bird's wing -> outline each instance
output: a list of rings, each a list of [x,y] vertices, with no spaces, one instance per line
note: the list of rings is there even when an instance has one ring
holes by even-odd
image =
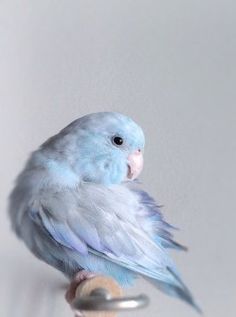
[[[152,202],[150,197],[142,191],[132,187],[123,185],[115,185],[108,187],[100,185],[86,183],[73,190],[67,189],[50,192],[50,190],[42,192],[38,200],[34,202],[34,206],[31,210],[32,218],[36,220],[38,225],[42,226],[57,243],[65,248],[76,251],[81,254],[85,254],[91,253],[106,259],[138,273],[164,282],[180,284],[171,273],[168,268],[176,272],[175,267],[165,248],[173,243],[167,229],[169,225],[163,220],[157,206]]]
[[[113,185],[109,187],[88,183],[80,185],[77,189],[51,190],[42,191],[38,199],[33,202],[31,209],[31,218],[44,234],[61,248],[61,255],[58,247],[53,250],[58,254],[58,260],[65,265],[69,265],[69,258],[73,257],[79,267],[104,273],[109,273],[121,281],[125,273],[134,272],[142,275],[153,283],[159,288],[170,295],[179,297],[193,306],[200,311],[195,303],[191,294],[181,280],[174,264],[169,256],[167,248],[172,247],[182,248],[173,241],[169,230],[171,226],[164,221],[159,209],[152,198],[134,184]]]

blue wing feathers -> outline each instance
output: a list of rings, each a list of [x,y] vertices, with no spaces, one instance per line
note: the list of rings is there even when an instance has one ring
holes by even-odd
[[[122,285],[130,285],[137,276],[141,275],[150,280],[159,288],[167,293],[181,298],[195,307],[195,304],[190,293],[181,281],[175,266],[167,252],[167,248],[184,249],[174,241],[170,230],[174,228],[164,221],[160,208],[145,191],[123,186],[106,189],[94,187],[90,185],[84,191],[85,197],[93,197],[93,203],[84,199],[82,187],[80,194],[63,192],[57,194],[45,193],[38,199],[39,204],[29,212],[33,223],[48,234],[47,238],[49,247],[45,244],[46,238],[38,235],[37,239],[40,243],[40,249],[36,243],[34,253],[59,269],[69,276],[73,276],[80,268],[112,276]],[[59,205],[65,209],[60,208],[60,213],[65,213],[57,216],[57,209]],[[45,249],[52,250],[47,257]],[[117,190],[119,194],[116,199]]]
[[[161,243],[164,248],[170,248],[187,251],[187,247],[184,246],[178,243],[172,239],[173,237],[172,233],[168,230],[178,229],[166,222],[163,218],[163,216],[160,210],[161,206],[157,205],[155,201],[148,193],[144,191],[139,189],[139,190],[135,189],[134,191],[139,195],[141,204],[147,208],[147,214],[145,215],[150,221],[156,225],[155,232],[156,230],[156,236],[155,234],[154,239],[157,243]]]
[[[67,224],[61,223],[51,217],[47,210],[42,206],[42,208],[43,212],[39,212],[39,217],[41,218],[42,224],[56,241],[65,247],[79,252],[82,254],[87,254],[88,252],[87,245],[77,236],[70,230]]]

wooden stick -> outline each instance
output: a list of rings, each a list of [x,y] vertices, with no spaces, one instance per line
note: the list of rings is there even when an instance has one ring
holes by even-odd
[[[86,280],[81,283],[78,287],[76,291],[76,298],[80,298],[84,296],[89,296],[93,290],[100,288],[102,288],[106,289],[109,294],[110,294],[112,298],[115,297],[121,297],[123,294],[122,288],[113,279],[109,277],[100,276],[96,276],[94,277]],[[103,312],[83,311],[83,317],[114,317],[118,314],[114,312]]]

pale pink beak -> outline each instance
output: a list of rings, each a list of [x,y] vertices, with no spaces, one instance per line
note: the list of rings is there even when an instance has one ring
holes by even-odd
[[[141,172],[143,168],[143,155],[141,151],[142,150],[136,150],[135,152],[131,153],[128,157],[128,169],[127,178],[132,180],[137,178]]]

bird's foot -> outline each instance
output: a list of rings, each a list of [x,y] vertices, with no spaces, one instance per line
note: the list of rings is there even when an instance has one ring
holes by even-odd
[[[75,295],[77,287],[81,284],[80,283],[88,279],[92,278],[96,276],[95,274],[84,270],[81,270],[76,274],[71,282],[67,291],[65,295],[65,297],[68,303],[71,304],[74,299],[75,299]]]

